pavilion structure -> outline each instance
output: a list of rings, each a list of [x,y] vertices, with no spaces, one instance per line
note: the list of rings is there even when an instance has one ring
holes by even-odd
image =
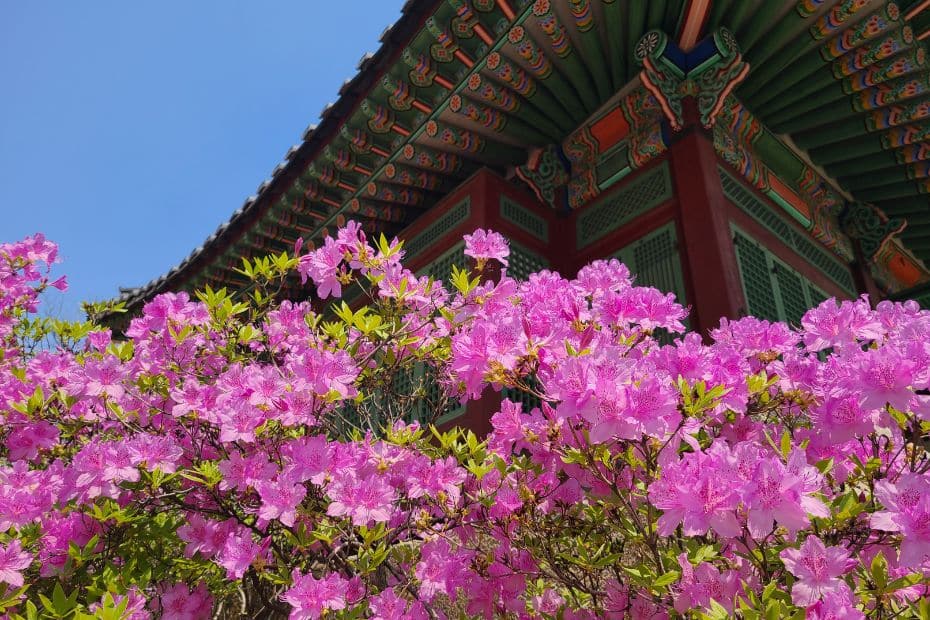
[[[930,73],[924,40],[930,36],[930,0],[408,0],[400,20],[383,34],[381,50],[362,59],[359,70],[264,184],[201,247],[159,279],[121,294],[131,311],[161,291],[243,285],[240,259],[290,248],[299,237],[314,245],[352,218],[368,231],[403,238],[410,268],[445,277],[451,265],[464,262],[461,235],[479,227],[492,228],[512,238],[511,274],[520,277],[546,267],[570,276],[592,259],[618,256],[643,284],[673,292],[692,309],[690,328],[705,332],[725,317],[747,315],[797,323],[806,309],[829,297],[914,298],[930,305]],[[478,419],[493,403],[484,403],[473,414]],[[302,296],[297,282],[288,294]]]

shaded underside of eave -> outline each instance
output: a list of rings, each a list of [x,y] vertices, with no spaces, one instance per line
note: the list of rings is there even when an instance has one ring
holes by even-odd
[[[163,290],[193,289],[205,284],[239,287],[246,282],[236,271],[243,258],[289,249],[299,237],[315,243],[349,219],[359,220],[368,232],[394,234],[415,220],[476,169],[486,166],[501,172],[524,161],[530,149],[559,142],[640,72],[632,53],[641,36],[653,28],[677,36],[695,3],[690,0],[529,2],[518,0],[415,0],[405,4],[403,18],[383,36],[380,52],[360,63],[359,73],[342,88],[338,102],[324,111],[320,124],[275,172],[271,181],[192,256],[166,276],[124,296],[133,306]],[[724,26],[732,31],[752,69],[735,95],[772,130],[791,139],[852,198],[873,203],[889,215],[909,221],[900,238],[917,257],[930,264],[930,121],[930,79],[922,35],[930,26],[930,10],[917,11],[918,1],[714,0],[701,20],[704,36]],[[296,284],[286,294],[301,296]]]
[[[736,35],[752,68],[747,80],[735,91],[739,99],[772,131],[786,136],[854,200],[874,204],[890,218],[904,218],[908,226],[899,236],[906,248],[930,265],[930,72],[924,39],[930,25],[930,8],[917,0],[898,2],[844,0],[839,2],[800,1],[787,3],[791,9],[748,38]],[[768,16],[759,14],[744,19],[760,28]],[[742,6],[753,3],[731,2]]]

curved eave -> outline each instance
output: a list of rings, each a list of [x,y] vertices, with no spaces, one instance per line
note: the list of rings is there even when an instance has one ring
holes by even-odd
[[[751,71],[734,94],[756,117],[832,179],[847,196],[877,205],[888,215],[904,217],[910,225],[899,238],[921,260],[930,261],[930,76],[924,40],[930,40],[930,2],[905,0],[899,4],[876,0],[652,0],[648,3],[616,0],[409,0],[398,23],[384,32],[379,51],[360,60],[358,74],[341,87],[338,100],[323,111],[319,125],[309,130],[252,198],[182,263],[157,280],[122,295],[131,307],[162,291],[194,288],[205,283],[238,284],[239,257],[286,249],[298,235],[312,245],[349,218],[359,219],[371,232],[397,232],[473,171],[483,165],[503,171],[524,161],[529,150],[561,141],[640,72],[632,51],[644,33],[655,28],[675,37],[685,48],[723,27],[733,31]]]

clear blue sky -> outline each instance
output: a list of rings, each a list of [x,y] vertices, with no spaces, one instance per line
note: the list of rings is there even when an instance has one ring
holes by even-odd
[[[0,240],[9,241],[40,231],[60,244],[64,263],[57,271],[68,275],[71,289],[64,299],[51,300],[53,309],[67,318],[78,318],[80,300],[110,298],[120,286],[138,286],[168,270],[197,246],[249,196],[300,139],[307,124],[316,123],[325,103],[335,100],[342,82],[355,74],[361,54],[378,49],[381,31],[399,18],[402,0],[351,0],[331,3],[320,0],[92,0],[13,0],[0,3]]]

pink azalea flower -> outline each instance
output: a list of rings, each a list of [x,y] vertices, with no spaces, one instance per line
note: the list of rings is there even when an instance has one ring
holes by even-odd
[[[317,620],[325,610],[334,611],[345,609],[347,604],[346,597],[349,581],[335,574],[331,574],[321,579],[314,578],[312,574],[302,575],[298,569],[294,569],[292,573],[292,585],[280,598],[292,606],[291,620]]]
[[[914,394],[910,387],[914,381],[914,375],[917,369],[916,364],[893,350],[886,349],[875,349],[864,352],[858,362],[855,375],[850,378],[848,385],[849,391],[861,393],[864,397],[863,407],[868,410],[881,410],[888,404],[901,411],[908,411]]]
[[[240,402],[231,411],[227,411],[221,414],[220,427],[221,425],[220,441],[228,443],[239,441],[246,443],[255,443],[255,431],[264,421],[262,416],[255,410]]]
[[[206,558],[212,558],[224,547],[230,534],[237,530],[235,521],[231,519],[221,522],[206,520],[199,514],[189,514],[186,523],[178,528],[177,532],[182,541],[186,542],[185,555],[191,557],[198,552]]]
[[[258,514],[260,519],[266,521],[277,519],[286,526],[293,526],[296,519],[296,509],[306,495],[306,487],[280,475],[275,481],[261,481],[257,483],[257,489],[262,501]]]
[[[902,536],[899,561],[902,566],[916,568],[930,561],[930,476],[910,473],[901,476],[896,484],[885,481],[877,482],[875,496],[887,510],[875,512],[871,517],[871,526],[876,529],[895,532],[900,532]]]
[[[686,310],[676,302],[674,294],[662,292],[654,288],[646,287],[637,287],[606,293],[597,306],[603,320],[608,324],[623,327],[638,325],[643,329],[650,330],[662,327],[675,332],[684,332],[684,325],[680,322],[687,314]]]
[[[213,555],[219,550],[211,545],[210,534],[219,524],[214,522],[205,520],[202,515],[195,513],[187,516],[185,523],[178,528],[176,532],[179,538],[187,544],[185,548],[185,555],[190,558],[197,552],[201,552],[208,557]]]
[[[456,334],[452,340],[452,352],[453,356],[451,368],[457,378],[465,383],[466,393],[473,398],[479,398],[485,382],[485,375],[488,363],[488,345],[491,335],[490,331],[484,324],[478,323],[471,330]]]
[[[298,273],[300,274],[302,283],[306,282],[308,278],[312,279],[317,288],[317,294],[322,300],[332,296],[337,298],[341,296],[341,283],[339,278],[342,273],[341,268],[346,250],[331,237],[327,237],[324,242],[324,246],[299,258]]]
[[[386,588],[385,590],[369,599],[369,607],[372,613],[371,620],[425,620],[429,617],[422,603],[418,601],[410,602],[403,598],[397,596],[393,588]]]
[[[793,534],[808,526],[810,522],[807,514],[809,510],[819,517],[824,518],[831,516],[828,509],[821,501],[807,495],[804,481],[800,477],[789,471],[781,461],[775,458],[764,458],[759,463],[757,468],[748,482],[745,493],[748,510],[748,529],[755,538],[764,538],[772,531],[775,521]]]
[[[91,331],[87,336],[87,343],[90,349],[100,352],[103,352],[110,343],[112,337],[111,330],[106,329],[105,329]]]
[[[430,462],[416,469],[410,479],[408,495],[413,498],[417,498],[425,496],[436,497],[441,493],[445,495],[446,503],[453,505],[457,504],[461,494],[461,486],[466,477],[466,471],[460,467],[454,457],[448,457],[444,460]]]
[[[243,528],[238,532],[230,533],[218,554],[216,560],[219,565],[226,569],[228,579],[240,579],[255,560],[267,549],[270,539],[266,539],[262,544],[253,541],[251,533]]]
[[[100,534],[101,526],[96,520],[79,512],[72,512],[64,516],[52,513],[47,519],[43,520],[41,544],[37,558],[40,566],[40,576],[47,577],[60,574],[69,558],[69,548],[72,543],[82,548],[87,545],[94,535]]]
[[[84,368],[86,379],[86,393],[91,396],[106,396],[116,400],[120,398],[126,393],[122,383],[123,378],[122,374],[123,370],[118,359],[112,355],[107,355],[100,361],[89,359]]]
[[[22,549],[20,540],[14,539],[7,546],[0,545],[0,581],[8,584],[16,588],[21,587],[24,583],[24,578],[21,572],[29,567],[33,560],[32,554]]]
[[[105,444],[103,477],[107,480],[117,483],[124,481],[134,482],[139,480],[140,475],[138,467],[139,462],[126,440],[116,442]]]
[[[806,610],[806,620],[864,620],[867,616],[856,607],[854,597],[849,589],[845,588],[839,591],[828,592],[823,595],[822,599],[816,602]]]
[[[848,591],[848,586],[840,577],[850,569],[850,558],[847,550],[839,546],[826,547],[818,537],[810,535],[799,549],[788,548],[781,552],[780,556],[787,570],[797,578],[792,590],[792,600],[796,605],[804,607],[812,605],[826,595],[833,593],[842,593]]]
[[[147,470],[153,470],[157,469],[165,473],[175,473],[184,454],[183,449],[172,436],[159,436],[142,434],[134,437],[130,443],[130,448],[134,462],[143,462]]]
[[[346,474],[341,480],[334,482],[329,486],[328,493],[332,499],[326,513],[332,516],[347,516],[351,518],[353,524],[359,526],[366,526],[373,522],[386,522],[390,520],[395,496],[394,489],[385,482],[378,476],[371,476],[359,479],[350,474]]]
[[[298,438],[286,444],[282,449],[284,459],[286,475],[293,480],[303,482],[308,480],[317,485],[322,485],[332,466],[332,456],[330,446],[325,436],[318,435]]]
[[[508,244],[505,238],[498,233],[489,230],[477,229],[470,235],[464,235],[465,245],[464,255],[477,259],[480,264],[489,259],[495,259],[505,266],[508,265],[507,258],[510,252]]]
[[[494,497],[494,501],[490,508],[488,513],[491,518],[496,519],[503,519],[518,511],[524,505],[517,488],[518,483],[511,473],[502,483],[498,489]]]
[[[804,344],[811,350],[816,351],[832,347],[840,347],[854,343],[858,340],[871,340],[880,338],[884,331],[876,315],[872,310],[868,300],[864,298],[853,301],[844,301],[838,304],[836,300],[832,298],[806,312],[802,320]]]
[[[665,512],[658,520],[659,533],[666,536],[671,534],[680,523],[686,536],[704,535],[712,528],[719,536],[730,537],[739,535],[741,530],[735,511],[739,504],[738,489],[734,488],[733,480],[722,473],[732,468],[732,455],[718,443],[712,446],[713,452],[687,453],[677,462],[670,463],[663,468],[661,478],[650,487],[649,497],[653,504]]]
[[[165,588],[159,597],[158,604],[160,613],[159,617],[168,620],[206,620],[211,617],[213,599],[202,581],[193,591],[186,584],[181,583]]]
[[[721,573],[716,567],[709,563],[703,562],[696,567],[692,566],[686,554],[682,552],[677,559],[681,570],[681,577],[677,587],[678,593],[675,599],[674,606],[678,612],[683,614],[687,611],[701,608],[706,609],[711,609],[711,601],[715,601],[732,613],[734,599],[740,591],[740,582],[737,572],[732,570]]]
[[[357,253],[360,245],[366,245],[366,237],[363,229],[360,223],[354,220],[350,220],[342,227],[337,231],[336,242],[342,251],[348,253]],[[356,266],[352,268],[360,268]]]
[[[453,552],[448,543],[442,539],[436,539],[423,545],[421,552],[421,559],[415,567],[414,574],[420,583],[419,592],[421,600],[428,603],[440,594],[454,595],[457,588],[464,584],[467,574],[466,570],[469,563],[467,554]]]
[[[275,402],[284,392],[286,388],[286,383],[275,369],[271,368],[258,368],[253,371],[248,380],[251,392],[248,397],[248,404],[259,407],[269,407],[274,406]]]
[[[811,409],[811,416],[816,431],[832,443],[842,443],[853,439],[858,435],[865,435],[874,430],[875,424],[873,416],[865,412],[861,406],[862,398],[857,394],[844,394],[840,395],[831,395],[824,399],[823,403]]]
[[[628,389],[612,380],[605,386],[599,386],[595,400],[595,407],[593,411],[586,412],[585,418],[591,422],[591,426],[589,435],[592,443],[603,443],[617,438],[624,439],[632,439],[638,436],[636,421],[628,415],[630,407],[628,399]]]
[[[221,490],[234,489],[244,491],[251,487],[256,486],[259,481],[270,478],[276,471],[275,467],[263,454],[255,454],[245,457],[239,451],[232,451],[227,460],[220,461],[217,466],[223,476],[218,486]]]
[[[12,428],[6,442],[10,460],[31,459],[35,458],[42,449],[50,449],[58,443],[60,433],[57,427],[46,421],[39,420],[32,422],[26,422]]]

